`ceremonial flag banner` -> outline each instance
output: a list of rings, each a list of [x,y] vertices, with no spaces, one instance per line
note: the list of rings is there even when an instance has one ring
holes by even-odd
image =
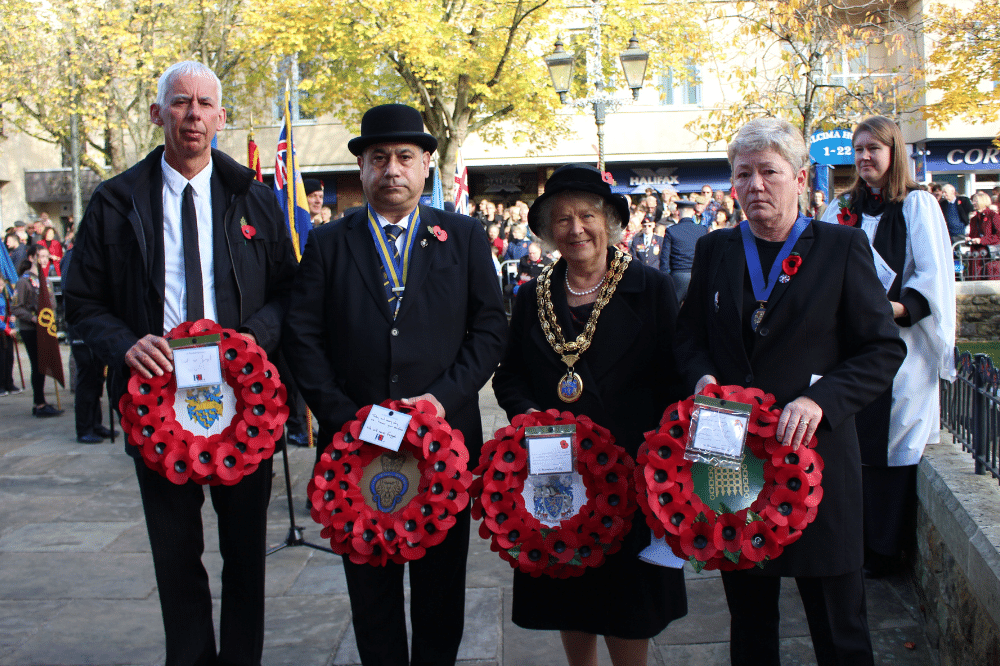
[[[57,335],[57,330],[53,299],[46,276],[39,276],[38,312],[36,327],[39,372],[51,377],[65,387],[65,383],[62,363]]]
[[[303,181],[298,167],[294,148],[289,97],[287,89],[285,95],[285,122],[278,139],[275,167],[274,187],[285,215],[296,258],[301,260],[301,254],[305,247],[307,236],[312,227]]]
[[[8,284],[10,288],[17,282],[18,278],[17,272],[8,253],[4,251],[5,252],[0,252],[0,274]]]
[[[469,191],[468,172],[462,157],[461,149],[459,148],[456,154],[456,167],[454,180],[455,182],[454,194],[455,212],[466,215],[469,215]]]
[[[255,179],[263,183],[259,149],[251,134],[248,137],[248,165],[255,173]]]
[[[431,204],[432,207],[440,210],[444,210],[443,190],[440,175],[440,169],[438,164],[434,169],[433,180],[433,184]]]

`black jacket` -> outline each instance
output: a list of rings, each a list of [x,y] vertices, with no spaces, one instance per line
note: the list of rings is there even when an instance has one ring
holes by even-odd
[[[507,321],[486,234],[472,218],[421,206],[403,299],[395,319],[387,301],[381,266],[364,208],[333,223],[316,228],[310,234],[295,281],[284,329],[282,348],[302,395],[321,425],[321,440],[325,443],[363,406],[430,393],[445,407],[447,423],[463,432],[472,461],[477,461],[483,438],[478,393],[495,369],[507,337]],[[428,229],[439,226],[448,236],[440,241]]]
[[[101,184],[93,194],[80,225],[65,291],[67,320],[96,355],[109,365],[109,397],[116,402],[124,392],[129,374],[124,362],[125,354],[137,340],[148,334],[162,335],[165,276],[162,233],[162,182],[161,159],[163,148],[159,147],[131,169]],[[251,332],[268,354],[277,349],[284,309],[295,268],[294,257],[277,199],[269,188],[254,180],[253,172],[219,151],[212,150],[213,172],[211,181],[213,210],[215,289],[218,319],[223,327]],[[257,231],[251,238],[245,238],[240,228],[243,219]]]
[[[754,334],[750,351],[745,347],[743,332],[750,314],[744,306],[747,270],[740,227],[712,232],[698,242],[689,292],[678,317],[676,356],[689,390],[706,374],[715,376],[720,385],[754,386],[774,395],[779,409],[803,394],[816,402],[823,410],[816,450],[824,461],[822,485],[824,493],[815,521],[803,531],[802,537],[764,567],[762,574],[781,576],[835,576],[860,569],[862,562],[862,506],[861,461],[854,415],[890,386],[906,352],[888,302],[876,274],[870,247],[863,231],[839,225],[810,222],[793,248],[803,259],[800,269],[788,282],[776,284],[767,302],[767,311]]]

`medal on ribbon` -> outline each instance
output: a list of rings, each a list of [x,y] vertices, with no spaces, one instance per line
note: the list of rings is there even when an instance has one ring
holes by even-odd
[[[755,299],[758,303],[758,307],[751,315],[751,327],[753,331],[757,330],[766,313],[766,303],[775,286],[779,282],[778,277],[782,270],[783,261],[791,254],[792,249],[809,222],[809,218],[800,215],[795,222],[788,237],[782,246],[772,266],[766,284],[763,275],[763,271],[755,239],[750,229],[749,223],[746,219],[739,225],[744,247],[747,266]]]

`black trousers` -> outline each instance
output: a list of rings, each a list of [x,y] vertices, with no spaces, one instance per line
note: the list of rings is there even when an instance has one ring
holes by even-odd
[[[355,635],[363,666],[452,666],[455,662],[463,633],[466,560],[468,552],[470,521],[470,512],[468,508],[456,515],[456,523],[449,531],[443,542],[428,549],[425,557],[408,563],[411,589],[410,616],[412,628],[412,658],[408,657],[406,634],[403,577],[404,565],[391,563],[383,567],[352,564],[345,555],[344,566],[351,602]]]
[[[31,368],[31,384],[33,392],[33,405],[37,406],[45,404],[44,385],[45,375],[39,371],[38,362],[37,333],[35,328],[21,329],[19,332],[26,351],[28,355]]]
[[[860,570],[843,575],[826,577],[795,577],[807,617],[818,666],[873,666],[874,658],[868,626],[863,574]],[[781,578],[753,575],[738,571],[721,573],[731,616],[730,654],[732,666],[779,666],[779,610],[778,606]]]
[[[0,330],[0,391],[7,391],[14,390],[18,387],[15,383],[13,374],[15,362],[14,355],[14,339]]]
[[[76,432],[78,437],[94,433],[94,429],[102,424],[101,398],[104,384],[104,364],[98,360],[87,346],[81,343],[73,343],[72,352],[76,365],[77,372],[76,377],[75,402],[74,406],[76,425]]]
[[[208,576],[201,559],[205,547],[201,511],[204,500],[204,487],[191,481],[179,487],[150,469],[139,459],[135,463],[151,547],[166,637],[166,666],[260,665],[264,638],[264,587],[266,536],[266,510],[270,499],[272,459],[261,461],[258,470],[235,485],[210,487],[212,503],[218,517],[220,549],[223,560],[220,629],[220,647],[217,653],[212,616],[212,603]]]

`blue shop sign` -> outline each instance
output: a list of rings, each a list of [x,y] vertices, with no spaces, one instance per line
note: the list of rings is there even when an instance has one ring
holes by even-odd
[[[817,131],[812,134],[809,150],[810,157],[815,163],[823,165],[852,165],[854,161],[854,153],[852,143],[853,131],[845,129],[835,129],[826,131]]]
[[[928,141],[925,145],[925,152],[926,170],[932,172],[993,171],[1000,171],[1000,149],[988,138],[975,140],[939,142],[935,141]]]
[[[729,191],[731,186],[730,177],[731,171],[727,161],[719,160],[708,160],[693,162],[684,162],[654,166],[635,166],[628,168],[609,168],[616,184],[611,187],[614,192],[624,194],[643,194],[648,187],[660,192],[668,187],[680,194],[699,193],[704,185],[709,185],[714,190]]]

